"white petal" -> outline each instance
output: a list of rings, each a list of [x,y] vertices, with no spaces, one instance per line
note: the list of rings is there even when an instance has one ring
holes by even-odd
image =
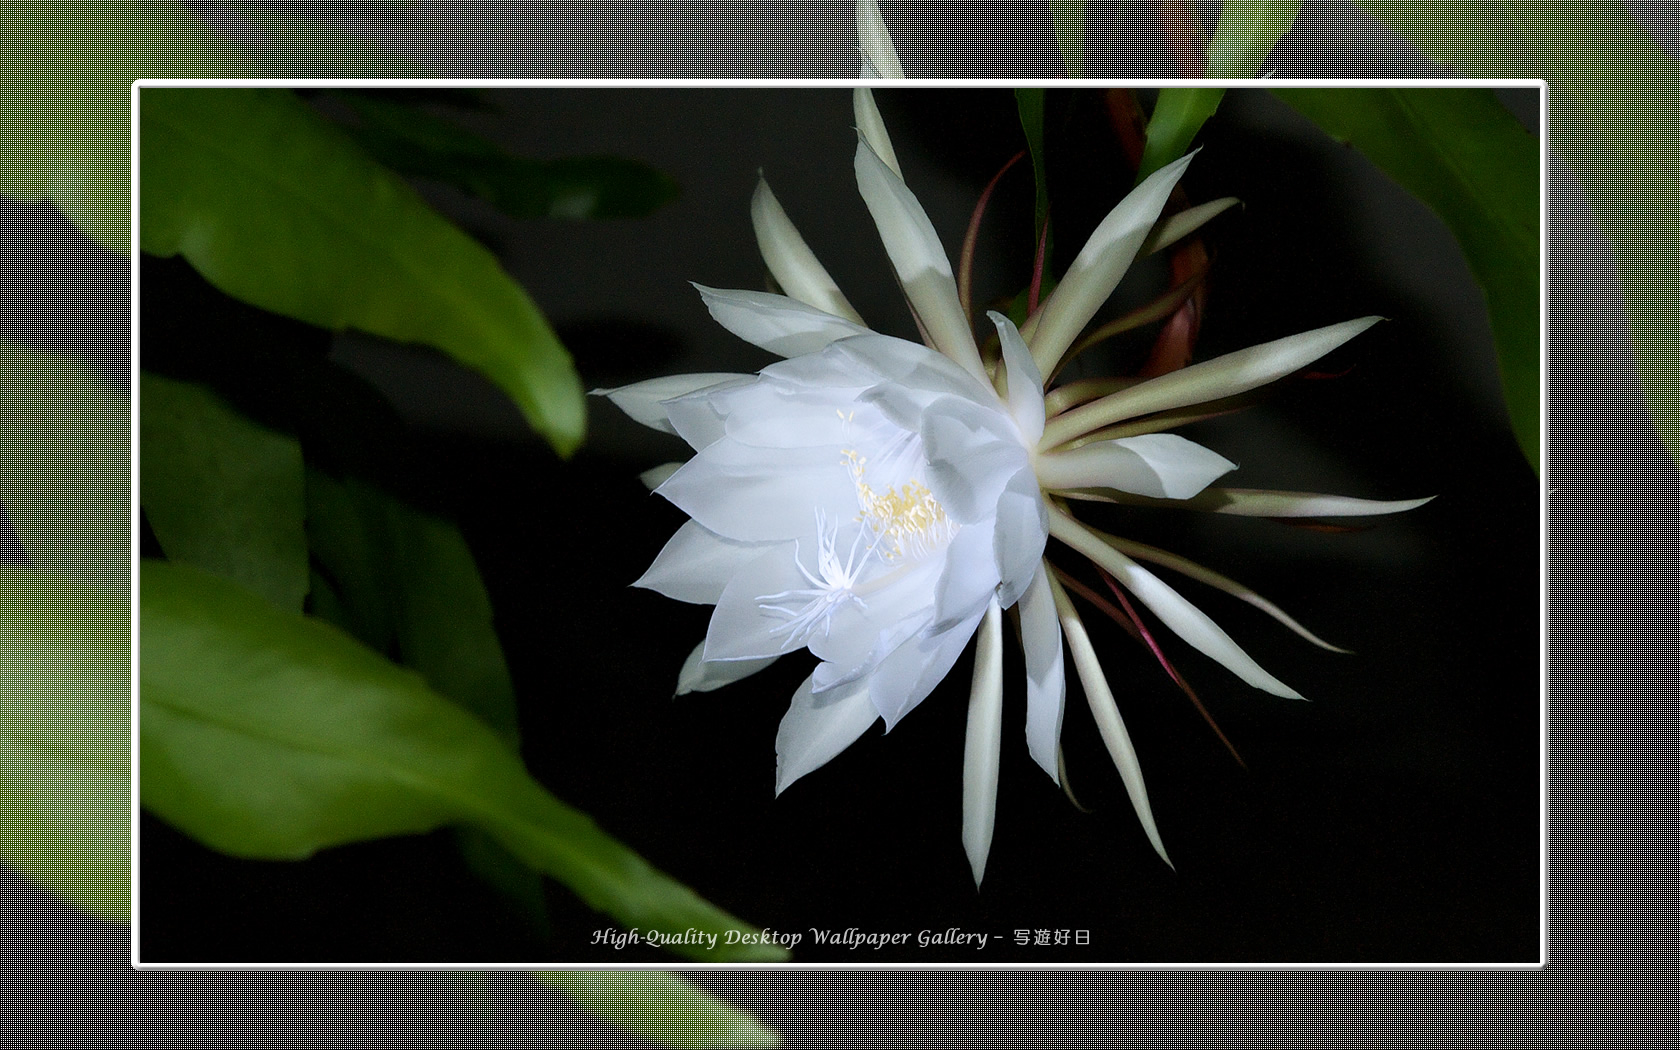
[[[862,75],[886,78],[904,78],[904,72],[878,6],[877,0],[857,0],[855,14],[860,46],[863,51],[865,62]]]
[[[760,292],[714,289],[695,284],[712,316],[720,325],[746,341],[784,358],[796,357],[820,351],[836,340],[868,332],[867,328],[789,297]]]
[[[1055,581],[1050,581],[1059,616],[1075,666],[1100,733],[1121,777],[1145,833],[1158,855],[1171,866],[1152,814],[1140,765],[1107,681],[1082,622],[1067,595]]]
[[[723,537],[748,543],[793,539],[812,534],[815,511],[820,509],[834,522],[848,519],[857,513],[855,485],[836,449],[821,447],[768,448],[744,445],[724,437],[703,449],[656,490],[700,524]]]
[[[896,175],[902,178],[902,172],[891,141],[870,89],[863,86],[854,87],[853,98],[854,118],[857,130],[886,166]]]
[[[812,694],[811,683],[808,678],[795,694],[789,710],[781,722],[777,736],[777,796],[799,778],[825,764],[854,742],[879,716],[870,701],[866,682],[824,693],[820,703]]]
[[[664,402],[723,383],[744,380],[753,377],[734,373],[700,373],[667,376],[615,388],[595,389],[592,394],[605,396],[632,418],[643,425],[674,434],[678,432],[671,422]]]
[[[642,483],[650,490],[656,489],[666,480],[682,467],[683,462],[667,462],[642,472],[639,476]]]
[[[999,598],[1006,608],[1014,604],[1025,591],[1043,556],[1048,537],[1048,526],[1046,505],[1032,470],[1026,468],[1010,480],[998,502],[994,539],[994,550],[1000,576]]]
[[[941,397],[926,409],[919,428],[927,464],[927,485],[952,519],[966,524],[993,517],[1000,494],[1019,471],[1030,470],[1030,458],[1013,433],[1013,425],[998,412],[958,397]]]
[[[775,657],[753,660],[721,661],[707,661],[703,659],[704,645],[703,641],[692,650],[680,671],[676,695],[680,696],[693,692],[709,692],[745,678],[766,668],[775,662]]]
[[[1042,435],[1045,421],[1045,407],[1042,375],[1015,326],[1006,316],[991,310],[988,315],[997,328],[1004,362],[1007,370],[1009,407],[1024,440],[1030,446],[1036,445]]]
[[[677,600],[699,604],[715,604],[730,580],[742,567],[763,555],[765,547],[726,540],[691,520],[680,527],[649,568],[632,586],[650,589]]]
[[[999,581],[995,550],[993,522],[982,522],[964,527],[951,539],[944,552],[944,569],[935,588],[933,629],[944,632],[970,617],[995,597]]]
[[[1265,671],[1204,613],[1155,576],[1104,542],[1094,533],[1063,512],[1053,510],[1050,515],[1050,530],[1052,535],[1099,564],[1135,595],[1181,638],[1255,687],[1278,696],[1300,699],[1301,695]]]
[[[973,635],[984,613],[982,608],[970,619],[945,632],[924,634],[910,639],[884,660],[868,678],[871,701],[885,720],[889,731],[944,679]]]
[[[1027,714],[1026,731],[1029,753],[1053,779],[1060,780],[1057,761],[1065,702],[1065,680],[1062,645],[1062,634],[1048,577],[1042,563],[1019,603],[1020,625],[1027,677]]]
[[[985,375],[969,324],[961,308],[950,262],[924,210],[899,177],[877,155],[867,142],[860,139],[854,163],[859,189],[872,216],[910,304],[932,339],[933,345],[978,378]]]
[[[962,839],[977,888],[981,883],[994,829],[996,800],[998,785],[1002,714],[1002,613],[1000,607],[994,599],[986,612],[978,633],[964,750]]]
[[[759,249],[769,271],[786,294],[801,303],[831,315],[835,315],[861,325],[864,321],[847,300],[786,214],[762,176],[751,201],[751,219]],[[728,323],[719,318],[720,322],[735,331]],[[755,343],[756,339],[742,335]]]
[[[1101,487],[1152,497],[1178,500],[1187,499],[1201,492],[1213,481],[1237,466],[1217,453],[1178,435],[1162,433],[1090,443],[1065,452],[1045,453],[1038,458],[1038,478],[1049,489]]]
[[[1318,329],[1236,351],[1159,376],[1064,413],[1048,422],[1042,445],[1049,448],[1107,425],[1143,415],[1198,404],[1237,394],[1276,381],[1322,357],[1378,322],[1382,318],[1369,316]]]
[[[764,609],[762,599],[808,585],[799,570],[792,544],[775,546],[741,567],[731,578],[719,596],[708,627],[702,658],[707,661],[772,658],[804,647],[803,638],[796,633],[785,629],[790,617]]]
[[[1039,312],[1031,336],[1031,349],[1042,374],[1051,375],[1075,338],[1108,299],[1131,264],[1191,159],[1189,155],[1153,173],[1132,191],[1101,222]]]

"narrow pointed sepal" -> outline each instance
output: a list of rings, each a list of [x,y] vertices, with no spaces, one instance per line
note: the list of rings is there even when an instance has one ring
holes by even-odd
[[[1050,448],[1126,419],[1201,404],[1240,394],[1281,379],[1321,358],[1377,323],[1382,318],[1367,316],[1250,347],[1173,371],[1068,411],[1048,421],[1041,446]]]
[[[860,138],[854,164],[860,193],[868,207],[912,310],[927,333],[933,347],[965,368],[984,382],[985,372],[967,319],[962,311],[950,261],[925,211],[898,175],[891,171],[866,140]]]
[[[987,610],[977,633],[974,670],[964,750],[962,839],[977,889],[981,884],[994,830],[1001,744],[1002,706],[1002,609],[994,597]]]
[[[871,90],[863,85],[853,89],[854,120],[858,133],[888,168],[902,180],[902,171],[889,135]]]
[[[905,74],[876,0],[856,0],[855,16],[860,48],[863,54],[863,64],[862,75],[883,78],[903,78]]]
[[[1172,190],[1192,159],[1188,155],[1154,173],[1130,193],[1100,223],[1038,313],[1029,341],[1042,374],[1051,375],[1078,335],[1115,290],[1160,216]]]
[[[1172,863],[1166,852],[1149,803],[1141,767],[1112,693],[1082,622],[1066,592],[1052,579],[1050,584],[1063,630],[1075,667],[1103,741],[1120,776],[1145,834],[1158,856],[1171,868]]]
[[[863,319],[852,306],[789,218],[765,180],[761,176],[751,202],[751,219],[756,239],[766,267],[788,297],[821,311],[863,325]]]

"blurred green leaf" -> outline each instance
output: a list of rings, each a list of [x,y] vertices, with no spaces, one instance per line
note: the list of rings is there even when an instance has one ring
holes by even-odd
[[[285,90],[153,88],[140,93],[141,245],[149,254],[182,255],[219,289],[256,306],[332,329],[355,328],[388,338],[436,346],[495,381],[521,407],[530,423],[565,456],[582,440],[585,418],[582,387],[571,361],[536,306],[486,250],[436,213],[403,181],[370,158],[344,134]]]
[[[1673,160],[1680,154],[1680,63],[1658,45],[1621,4],[1602,0],[1512,4],[1487,2],[1427,3],[1414,0],[1361,0],[1360,6],[1439,63],[1476,76],[1544,77],[1549,85],[1550,149],[1581,181],[1595,215],[1612,246],[1627,312],[1635,362],[1655,427],[1675,461],[1680,464],[1680,269],[1673,264],[1680,251],[1680,171]]]
[[[565,972],[534,973],[537,980],[565,993],[586,1010],[625,1029],[666,1046],[690,1048],[779,1046],[781,1036],[749,1014],[719,1000],[674,974],[656,971]]]
[[[325,622],[275,609],[243,589],[190,567],[147,561],[141,564],[140,747],[142,802],[155,814],[215,849],[246,858],[297,859],[331,845],[464,823],[480,828],[528,863],[564,883],[587,904],[627,926],[672,931],[748,932],[739,923],[668,878],[534,782],[492,730],[428,688],[418,674],[398,667]],[[784,954],[755,945],[724,946],[710,954],[692,945],[682,950],[712,960],[774,960]]]
[[[140,398],[141,503],[154,535],[171,560],[188,563],[246,586],[280,608],[300,611],[309,585],[304,520],[304,465],[298,439],[272,431],[243,417],[204,387],[142,372]]]
[[[1159,93],[1145,131],[1145,144],[1136,180],[1139,184],[1151,174],[1184,155],[1190,144],[1205,122],[1215,113],[1225,93],[1223,88],[1162,88]]]
[[[1300,10],[1302,0],[1228,0],[1222,6],[1220,18],[1207,51],[1205,72],[1208,77],[1250,77],[1255,75],[1280,38],[1291,28]]]
[[[125,922],[129,914],[129,682],[129,602],[125,596],[88,590],[53,573],[0,564],[0,738],[0,859],[85,911],[104,918]]]
[[[433,689],[457,703],[495,730],[510,750],[518,751],[519,739],[516,697],[493,622],[491,605],[469,548],[456,526],[416,510],[357,478],[340,480],[313,468],[307,475],[310,545],[318,566],[311,597],[311,612],[355,635],[364,644],[420,672]],[[456,835],[463,856],[471,869],[505,896],[539,929],[547,927],[547,911],[539,875],[494,839],[476,828],[461,828]]]
[[[1084,59],[1084,27],[1085,5],[1084,0],[1048,0],[1060,52],[1069,75],[1073,77],[1083,77]]]
[[[182,4],[165,0],[82,1],[7,5],[0,32],[0,182],[0,193],[26,201],[48,200],[93,240],[126,256],[129,248],[130,83],[137,76],[252,75],[256,69],[244,54],[219,38]]]
[[[1043,236],[1045,265],[1048,271],[1051,255],[1051,236],[1047,230],[1049,219],[1048,175],[1045,148],[1045,118],[1046,96],[1044,89],[1036,88],[1015,89],[1019,119],[1026,139],[1033,168],[1035,193],[1033,234],[1035,246],[1039,238]]]
[[[129,578],[130,427],[128,398],[111,379],[101,376],[66,353],[34,350],[0,342],[0,501],[32,567],[81,579],[100,590],[126,594]]]
[[[1210,77],[1252,76],[1284,33],[1291,27],[1301,3],[1270,0],[1225,2],[1207,53],[1206,75]],[[1223,88],[1168,88],[1160,91],[1145,132],[1145,145],[1136,181],[1140,183],[1156,171],[1183,156],[1206,121],[1216,112],[1224,94]]]
[[[593,219],[643,217],[677,198],[679,186],[667,175],[639,161],[605,156],[541,160],[510,155],[500,147],[454,123],[373,91],[340,94],[340,98],[362,122],[346,129],[374,158],[405,175],[440,180],[481,198],[507,214],[525,218]]]
[[[1354,146],[1389,177],[1432,208],[1453,232],[1486,299],[1511,424],[1519,444],[1537,471],[1540,463],[1540,160],[1538,143],[1488,90],[1423,88],[1407,90],[1278,89],[1275,94],[1337,139]]]
[[[493,611],[469,547],[455,525],[414,509],[360,479],[339,479],[312,468],[307,475],[308,536],[323,584],[330,589],[338,607],[327,618],[352,633],[365,644],[420,672],[432,687],[495,729],[512,748],[518,745],[516,698],[493,622]]]

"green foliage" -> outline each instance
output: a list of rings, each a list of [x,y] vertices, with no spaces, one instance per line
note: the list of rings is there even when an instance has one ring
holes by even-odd
[[[563,992],[588,1011],[651,1040],[674,1047],[768,1047],[781,1045],[781,1037],[746,1013],[721,1002],[676,975],[657,971],[564,972],[540,972],[534,975],[540,981]]]
[[[1048,177],[1044,136],[1046,98],[1044,89],[1015,89],[1019,119],[1027,142],[1033,169],[1035,193],[1033,235],[1036,243],[1041,236],[1044,241],[1044,252],[1047,268],[1051,254],[1051,236],[1048,228],[1050,219],[1049,212]]]
[[[1408,90],[1280,89],[1275,94],[1341,141],[1353,145],[1389,176],[1441,216],[1455,236],[1485,296],[1512,426],[1521,448],[1538,471],[1540,460],[1540,145],[1488,90],[1423,88]]]
[[[325,622],[277,609],[237,586],[190,567],[147,561],[141,566],[140,747],[142,802],[158,816],[213,847],[237,856],[292,860],[336,844],[463,823],[478,827],[526,862],[561,881],[589,905],[627,926],[673,931],[746,931],[743,926],[662,874],[533,781],[494,731],[430,689],[419,675],[399,668]],[[722,938],[710,960],[771,960],[783,953],[754,945],[726,948]]]
[[[1225,92],[1223,88],[1162,88],[1146,128],[1145,144],[1136,180],[1139,184],[1152,173],[1182,157],[1205,122],[1216,112]]]
[[[1084,23],[1085,5],[1084,0],[1048,0],[1060,52],[1069,75],[1073,77],[1083,77],[1084,57]]]
[[[1512,4],[1487,2],[1427,3],[1414,0],[1361,0],[1361,7],[1412,43],[1431,59],[1469,75],[1545,77],[1550,87],[1551,149],[1582,182],[1592,208],[1612,246],[1629,320],[1635,361],[1651,417],[1671,455],[1680,463],[1680,270],[1673,265],[1680,240],[1680,178],[1673,159],[1680,154],[1680,64],[1654,41],[1621,4],[1598,0]]]
[[[152,89],[140,93],[141,239],[143,250],[157,255],[182,255],[214,285],[233,296],[275,312],[333,329],[354,328],[396,340],[434,345],[498,383],[562,455],[569,455],[582,439],[585,417],[582,388],[570,359],[535,305],[486,250],[432,210],[409,186],[365,154],[348,137],[283,90]]]
[[[130,82],[137,76],[251,75],[258,71],[244,53],[224,42],[182,4],[165,0],[76,0],[72,2],[8,4],[0,34],[0,148],[0,193],[25,201],[48,200],[94,241],[126,256],[129,249]]]
[[[1299,10],[1300,1],[1258,0],[1254,2],[1225,2],[1205,59],[1207,77],[1241,77],[1255,74],[1280,37],[1290,28]],[[1223,96],[1224,88],[1162,88],[1147,126],[1145,146],[1137,177],[1137,183],[1185,154],[1201,127],[1216,112]]]
[[[141,503],[152,532],[171,559],[189,563],[241,584],[283,609],[300,611],[309,585],[308,558],[303,524],[304,472],[302,452],[297,440],[252,423],[203,387],[143,373],[141,377]]]
[[[347,130],[376,160],[405,175],[439,180],[481,198],[511,216],[527,218],[600,219],[644,217],[678,197],[678,186],[671,177],[645,164],[622,158],[602,156],[541,160],[517,156],[451,122],[376,91],[340,94],[340,99],[360,121]]]
[[[67,582],[60,574],[0,564],[0,712],[0,861],[36,880],[79,908],[104,918],[125,922],[129,914],[129,604],[126,597]]]
[[[115,384],[63,352],[41,351],[0,343],[0,405],[5,407],[0,428],[0,501],[32,567],[87,582],[92,588],[126,594],[129,578],[130,427],[128,398]]]
[[[1292,27],[1301,7],[1301,0],[1228,0],[1222,7],[1220,18],[1207,51],[1205,72],[1208,77],[1250,77],[1255,75],[1280,38]]]

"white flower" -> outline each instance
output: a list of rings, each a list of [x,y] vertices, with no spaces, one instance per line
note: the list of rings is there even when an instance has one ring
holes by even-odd
[[[745,677],[786,653],[808,648],[820,663],[795,695],[777,737],[778,793],[852,744],[878,718],[890,729],[944,679],[972,636],[978,636],[965,756],[963,841],[978,885],[992,837],[1002,716],[1001,611],[1017,608],[1026,666],[1026,737],[1032,759],[1059,782],[1059,744],[1065,695],[1064,643],[1145,832],[1164,860],[1139,764],[1085,628],[1044,553],[1050,536],[1091,559],[1183,639],[1259,689],[1283,696],[1300,695],[1259,667],[1222,629],[1139,562],[1161,564],[1250,601],[1317,643],[1302,627],[1240,584],[1162,551],[1095,532],[1072,517],[1068,500],[1197,502],[1206,509],[1273,516],[1386,513],[1418,505],[1208,487],[1235,466],[1214,452],[1165,430],[1197,416],[1194,407],[1284,378],[1376,322],[1367,317],[1236,352],[1119,389],[1086,383],[1045,391],[1044,384],[1139,253],[1188,232],[1155,224],[1189,157],[1148,178],[1101,223],[1052,294],[1019,330],[1003,315],[990,313],[1000,357],[988,367],[963,309],[948,257],[922,208],[903,182],[872,96],[861,87],[853,95],[861,139],[855,157],[856,180],[928,345],[876,333],[866,328],[761,180],[752,203],[752,222],[767,266],[788,296],[698,287],[711,314],[725,328],[783,359],[752,375],[679,375],[604,392],[635,419],[682,436],[696,451],[686,465],[649,472],[648,483],[690,516],[636,585],[715,608],[705,640],[687,659],[677,691],[710,690]]]

